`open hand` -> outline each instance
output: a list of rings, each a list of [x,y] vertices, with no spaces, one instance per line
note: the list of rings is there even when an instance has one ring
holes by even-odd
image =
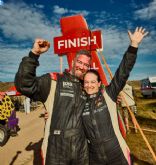
[[[135,33],[131,33],[128,29],[128,34],[131,41],[131,46],[136,47],[137,48],[140,43],[141,43],[143,39],[149,32],[146,31],[145,28],[139,27],[137,27],[134,32]]]

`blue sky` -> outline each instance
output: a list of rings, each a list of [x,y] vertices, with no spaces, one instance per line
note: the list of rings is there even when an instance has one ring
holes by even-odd
[[[151,33],[144,39],[139,48],[137,61],[133,70],[129,78],[131,80],[139,80],[147,77],[148,76],[156,76],[156,0],[106,0],[108,1],[100,0],[79,0],[77,1],[71,0],[5,0],[0,0],[0,81],[14,81],[14,77],[22,57],[26,56],[31,48],[34,40],[37,36],[48,40],[53,44],[53,37],[57,36],[61,36],[59,21],[61,17],[74,15],[77,14],[82,14],[85,18],[91,30],[96,30],[98,29],[102,31],[103,39],[103,53],[113,73],[115,72],[122,58],[123,54],[126,50],[129,44],[127,32],[128,29],[132,31],[134,30],[136,26],[143,26]],[[51,49],[40,58],[40,66],[37,71],[38,75],[49,72],[55,71],[59,71],[59,58],[53,53],[53,45]],[[67,68],[66,59],[64,63],[64,68]]]

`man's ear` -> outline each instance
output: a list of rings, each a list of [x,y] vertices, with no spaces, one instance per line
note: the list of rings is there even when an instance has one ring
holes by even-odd
[[[73,61],[72,59],[72,67],[70,71],[73,75],[74,73],[75,62],[75,58]]]
[[[101,81],[99,82],[98,83],[98,87],[102,86],[101,85]]]
[[[73,68],[75,61],[76,60],[72,60],[72,68]]]

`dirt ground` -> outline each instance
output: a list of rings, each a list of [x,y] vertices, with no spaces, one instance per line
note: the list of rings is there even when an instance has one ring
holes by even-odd
[[[43,115],[44,111],[40,108],[38,108],[38,110],[33,111],[29,114],[25,114],[24,112],[17,112],[17,116],[19,119],[19,125],[20,129],[18,132],[18,136],[14,137],[10,137],[10,138],[5,146],[1,147],[0,148],[0,164],[3,165],[41,165],[40,150],[41,145],[43,136],[44,124],[44,120]]]
[[[5,146],[1,147],[0,148],[0,165],[41,165],[41,163],[40,150],[43,137],[44,127],[44,111],[41,106],[38,110],[32,110],[30,114],[26,114],[23,112],[17,112],[17,116],[19,119],[19,125],[20,129],[18,133],[18,136],[14,137],[10,137],[10,138]],[[135,134],[131,133],[128,137],[130,137],[126,140],[128,140],[131,150],[135,157],[138,157],[134,160],[138,160],[138,158],[143,161],[135,161],[134,165],[151,165],[148,161],[144,161],[152,158],[144,143],[142,139],[139,134]],[[150,134],[148,138],[149,139],[151,140],[150,143],[154,149],[155,144],[155,134],[153,135],[154,137],[152,138],[149,138],[153,136],[152,135]],[[136,152],[136,148],[141,151],[140,152]],[[138,141],[134,140],[136,139],[141,139]],[[145,147],[143,148],[144,145]]]

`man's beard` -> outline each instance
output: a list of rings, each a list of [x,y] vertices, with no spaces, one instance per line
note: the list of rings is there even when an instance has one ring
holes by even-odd
[[[84,69],[76,68],[75,72],[74,73],[75,76],[80,79],[83,80],[84,75],[86,71]],[[79,74],[76,73],[79,72]]]

